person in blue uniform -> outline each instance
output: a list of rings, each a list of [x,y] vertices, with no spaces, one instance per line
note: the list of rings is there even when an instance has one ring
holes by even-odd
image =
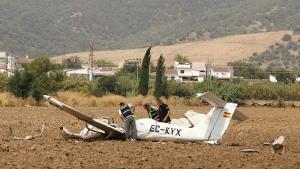
[[[120,106],[119,111],[119,113],[123,122],[125,123],[125,139],[128,140],[136,141],[137,139],[137,132],[135,120],[134,113],[134,106],[128,105],[123,102],[122,102],[118,105]]]

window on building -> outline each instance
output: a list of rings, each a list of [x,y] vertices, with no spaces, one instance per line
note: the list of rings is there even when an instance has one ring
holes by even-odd
[[[184,74],[185,71],[184,70],[180,70],[180,73],[183,74]]]

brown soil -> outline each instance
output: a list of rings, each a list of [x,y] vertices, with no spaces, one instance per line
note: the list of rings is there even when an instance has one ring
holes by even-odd
[[[70,115],[54,108],[22,107],[16,108],[0,108],[0,168],[300,168],[300,109],[292,108],[243,107],[239,109],[251,118],[238,126],[230,126],[221,142],[221,145],[210,145],[202,142],[192,143],[182,143],[168,142],[164,143],[148,142],[99,141],[89,142],[62,139],[59,133],[59,127],[64,126],[73,131],[79,131],[85,124]],[[30,135],[33,128],[40,128],[42,123],[47,123],[47,127],[43,136],[31,141],[19,141],[12,138],[9,133],[9,127],[12,126],[18,135]],[[270,147],[262,145],[261,142],[266,141],[270,141],[283,134],[286,138],[285,143],[287,150],[285,155],[275,155],[271,154]],[[92,108],[85,108],[80,107],[80,111],[90,114],[106,116],[111,116],[117,119],[116,107],[112,107],[104,109]],[[189,107],[173,107],[173,117],[178,117],[189,109]],[[244,148],[253,148],[259,150],[259,153],[243,153],[239,150]],[[206,112],[209,107],[193,108],[199,111]],[[144,115],[139,107],[137,117],[143,117]],[[240,146],[225,146],[232,143],[240,144]]]

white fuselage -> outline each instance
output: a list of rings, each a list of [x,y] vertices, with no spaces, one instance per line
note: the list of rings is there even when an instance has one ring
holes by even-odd
[[[196,127],[190,128],[177,126],[167,123],[158,122],[152,119],[137,119],[136,122],[137,131],[138,139],[143,140],[149,140],[158,141],[162,140],[169,141],[200,141],[205,140],[204,138],[205,130],[201,130],[201,128],[200,127]]]

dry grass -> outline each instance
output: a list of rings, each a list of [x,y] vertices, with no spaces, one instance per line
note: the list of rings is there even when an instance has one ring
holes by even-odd
[[[92,107],[113,106],[117,106],[121,102],[129,103],[137,106],[141,106],[146,103],[149,103],[155,105],[155,98],[152,96],[134,96],[126,98],[122,96],[114,95],[110,95],[101,97],[97,97],[77,92],[58,92],[54,97],[66,104],[70,106],[79,107]],[[25,107],[32,106],[51,106],[47,102],[43,102],[39,104],[31,97],[24,99],[18,98],[7,92],[3,92],[5,93],[0,93],[0,107],[18,107],[27,106]],[[162,99],[168,104],[173,106],[188,105],[193,105],[200,104],[195,101],[191,99],[192,100],[184,100],[183,98],[175,97],[171,97],[168,99]]]
[[[177,54],[180,54],[188,57],[191,61],[196,62],[207,62],[208,59],[213,60],[217,64],[223,64],[228,62],[237,60],[246,59],[250,57],[254,51],[259,53],[267,49],[271,45],[282,40],[280,39],[287,33],[292,33],[288,31],[280,31],[278,32],[270,32],[253,34],[229,36],[206,41],[201,41],[186,43],[179,44],[167,46],[158,46],[153,48],[152,52],[152,56],[155,63],[161,53],[165,56],[167,65],[173,64],[174,59]],[[124,59],[135,58],[142,58],[146,50],[145,48],[139,48],[137,49],[120,50],[108,51],[98,51],[94,52],[94,56],[95,60],[106,59],[104,60],[109,60],[118,65],[122,65]],[[79,56],[83,63],[87,63],[89,54],[88,52],[83,52],[81,53],[75,53],[69,54],[62,56],[53,57],[50,59],[54,62],[59,63],[62,61],[62,57],[66,58],[74,55]]]
[[[101,97],[97,97],[90,95],[85,94],[76,92],[59,92],[56,98],[60,100],[66,104],[72,106],[81,106],[90,107],[109,106],[114,106],[119,104],[120,102],[125,101],[125,98],[121,96],[113,95],[105,96]]]
[[[2,92],[4,93],[0,93],[0,107],[11,107],[28,106],[26,107],[31,106],[36,106],[38,105],[36,101],[31,97],[27,97],[29,98],[23,100],[23,99],[13,96],[12,94],[7,92]],[[47,105],[45,104],[40,104],[43,105]]]
[[[121,102],[129,103],[136,106],[141,106],[146,103],[149,103],[155,105],[155,98],[152,96],[144,96],[138,95],[140,96],[134,96],[126,98],[116,95],[110,95],[101,97],[97,97],[80,93],[76,92],[61,92],[59,93],[58,93],[56,98],[60,100],[68,105],[73,106],[97,107],[106,106],[117,106]],[[195,101],[185,101],[184,99],[177,97],[171,97],[168,99],[163,99],[164,101],[173,106],[193,103]]]

